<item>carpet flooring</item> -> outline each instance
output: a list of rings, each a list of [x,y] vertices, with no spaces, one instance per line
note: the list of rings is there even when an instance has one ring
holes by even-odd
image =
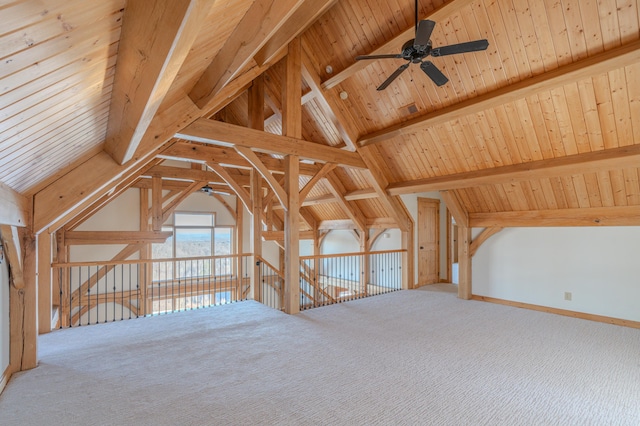
[[[453,285],[436,285],[412,291],[405,291],[314,309],[292,317],[251,301],[202,310],[58,331],[39,338],[40,364],[36,369],[14,375],[0,398],[0,425],[18,425],[640,425],[640,330],[481,302],[458,300]]]

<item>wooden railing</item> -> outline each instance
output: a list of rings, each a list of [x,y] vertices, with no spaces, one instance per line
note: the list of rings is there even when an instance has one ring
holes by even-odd
[[[282,310],[283,306],[284,288],[284,274],[274,266],[263,258],[258,256],[256,259],[256,263],[258,267],[257,280],[258,285],[260,285],[260,299],[261,303],[278,310]]]
[[[402,289],[402,255],[406,250],[391,250],[385,251],[331,255],[307,256],[300,257],[300,306],[301,310],[390,292]]]
[[[245,300],[250,297],[251,277],[255,274],[258,298],[262,303],[275,309],[283,309],[284,274],[264,259],[250,254],[239,255],[145,260],[105,261],[61,263],[52,265],[55,278],[54,303],[58,309],[58,328],[101,323],[195,309]],[[402,250],[300,257],[300,308],[306,309],[402,289]]]
[[[100,323],[195,309],[247,299],[249,292],[253,254],[239,255],[145,260],[78,262],[56,264],[52,265],[57,284],[55,303],[59,310],[59,328]]]

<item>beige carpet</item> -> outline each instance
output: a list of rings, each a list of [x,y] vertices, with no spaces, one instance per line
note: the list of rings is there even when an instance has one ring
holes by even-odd
[[[440,285],[414,291],[404,291],[307,311],[291,317],[250,301],[204,310],[58,331],[40,338],[41,364],[37,369],[15,375],[0,398],[0,425],[12,425],[373,425],[614,425],[640,425],[640,330],[620,327],[492,304],[457,299],[452,285]]]

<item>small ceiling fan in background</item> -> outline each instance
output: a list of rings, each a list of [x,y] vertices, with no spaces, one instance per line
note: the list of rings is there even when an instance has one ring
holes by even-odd
[[[226,195],[230,195],[230,192],[227,192],[216,190],[210,186],[209,185],[205,185],[199,190],[202,192],[210,196],[214,194]]]
[[[437,86],[442,86],[450,80],[430,61],[424,59],[429,56],[436,57],[469,52],[486,50],[489,44],[486,39],[473,41],[433,48],[430,38],[436,23],[430,20],[418,21],[418,0],[415,0],[415,38],[408,41],[402,46],[402,52],[399,54],[392,54],[370,55],[357,56],[354,60],[395,59],[403,59],[410,62],[402,65],[387,78],[377,89],[379,91],[386,89],[398,76],[408,68],[411,63],[419,63],[422,70]]]

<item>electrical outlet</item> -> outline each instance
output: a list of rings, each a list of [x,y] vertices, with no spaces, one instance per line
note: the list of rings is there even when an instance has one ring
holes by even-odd
[[[565,292],[564,295],[564,300],[569,301],[573,300],[572,299],[572,293],[570,292]]]

